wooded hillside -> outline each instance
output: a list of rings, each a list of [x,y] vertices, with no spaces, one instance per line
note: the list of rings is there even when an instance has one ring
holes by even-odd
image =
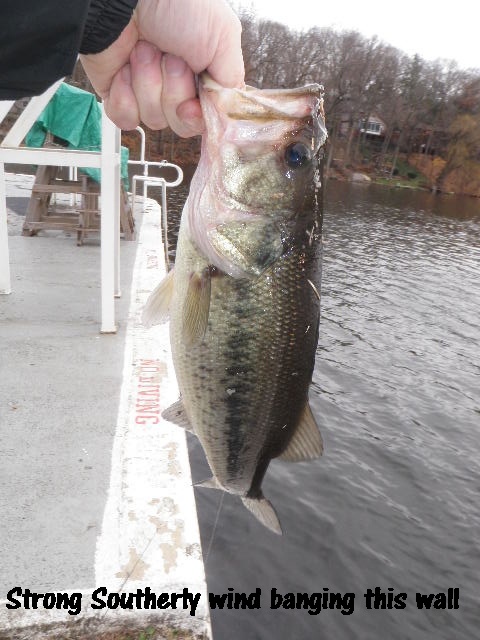
[[[260,88],[297,86],[311,82],[323,84],[325,91],[325,108],[329,138],[327,156],[327,167],[331,175],[345,178],[351,171],[360,170],[386,182],[395,177],[399,172],[407,178],[420,170],[422,174],[419,184],[432,188],[480,196],[480,69],[461,70],[456,63],[448,60],[426,61],[417,55],[412,57],[374,37],[368,38],[355,31],[338,32],[330,28],[315,27],[305,32],[296,32],[283,25],[244,13],[241,17],[243,28],[243,47],[247,82]],[[196,164],[200,148],[199,139],[180,140],[171,130],[147,133],[147,150],[150,157],[168,159],[184,165]],[[138,142],[135,134],[125,135],[125,142],[134,149]],[[379,131],[369,132],[367,125],[373,118]]]

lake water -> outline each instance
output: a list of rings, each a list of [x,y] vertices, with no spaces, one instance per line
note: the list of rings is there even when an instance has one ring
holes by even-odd
[[[196,494],[204,551],[211,546],[206,565],[209,592],[227,593],[229,588],[247,595],[260,588],[260,609],[212,610],[214,637],[220,640],[320,639],[333,640],[471,640],[479,635],[480,613],[480,200],[333,182],[327,188],[324,227],[324,261],[320,337],[310,398],[325,444],[324,458],[306,463],[272,462],[262,488],[277,509],[285,534],[279,538],[259,525],[237,498],[225,494],[212,539],[221,493],[197,488]],[[310,609],[271,609],[271,589],[277,593],[342,594],[340,608],[318,610],[319,597],[310,599]],[[447,593],[448,588],[459,588],[459,609],[417,609],[416,594]],[[194,437],[188,437],[195,481],[210,476],[200,447]],[[377,588],[385,595],[385,609],[371,599],[369,610],[364,594]]]

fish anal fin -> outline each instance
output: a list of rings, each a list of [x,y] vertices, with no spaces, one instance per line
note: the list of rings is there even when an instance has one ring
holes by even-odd
[[[287,447],[278,458],[287,461],[295,462],[315,459],[321,456],[323,452],[323,443],[321,435],[310,407],[309,403],[307,402],[301,416],[297,427]]]
[[[173,292],[174,270],[171,270],[153,291],[148,298],[142,314],[142,324],[148,328],[154,325],[162,324],[168,320],[169,316],[169,310]]]
[[[194,433],[193,429],[187,416],[183,403],[181,399],[180,399],[162,412],[162,416],[164,419],[177,425],[192,433]]]
[[[195,272],[191,274],[184,305],[183,312],[183,335],[186,345],[191,346],[203,338],[207,328],[210,305],[211,285],[210,267],[206,267],[201,273]]]
[[[242,496],[242,501],[245,506],[262,524],[273,532],[279,535],[282,535],[282,529],[277,515],[271,503],[262,494],[257,498],[251,498],[247,496]]]

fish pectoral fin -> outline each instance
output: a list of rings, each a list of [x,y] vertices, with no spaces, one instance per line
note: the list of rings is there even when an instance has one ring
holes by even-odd
[[[287,447],[279,457],[281,459],[287,461],[295,462],[315,459],[321,456],[323,452],[323,443],[321,435],[310,407],[309,403],[307,402],[301,416],[297,427]]]
[[[203,481],[198,483],[194,483],[194,487],[208,488],[220,490],[224,489],[222,486],[214,476],[211,477]]]
[[[142,324],[148,328],[155,325],[161,324],[167,321],[169,317],[169,312],[173,291],[174,270],[171,270],[153,291],[148,298],[142,314]]]
[[[194,433],[193,427],[192,427],[185,411],[183,403],[181,399],[180,399],[162,412],[162,418],[179,426],[192,433]]]
[[[195,272],[191,275],[185,300],[183,311],[183,337],[188,347],[202,339],[207,329],[210,305],[211,285],[211,278],[209,266],[200,273]]]
[[[245,496],[241,498],[244,505],[262,524],[273,532],[279,535],[282,535],[282,529],[276,513],[271,503],[262,494],[257,498],[252,498]]]

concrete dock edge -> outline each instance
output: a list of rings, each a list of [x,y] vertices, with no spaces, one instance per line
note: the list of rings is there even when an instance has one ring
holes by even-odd
[[[138,629],[150,625],[161,634],[154,637],[212,638],[202,551],[185,435],[183,430],[162,419],[161,412],[179,397],[169,347],[168,324],[146,330],[141,323],[141,313],[148,295],[165,274],[163,246],[161,242],[160,209],[156,202],[148,200],[141,219],[126,332],[123,380],[113,446],[109,488],[101,532],[97,540],[95,559],[95,586],[69,589],[66,593],[82,593],[82,608],[76,616],[63,608],[7,609],[7,600],[0,600],[0,639],[15,638],[101,638],[117,630]],[[92,594],[101,587],[109,594],[153,594],[160,597],[158,608],[152,609],[152,596],[146,609],[144,596],[138,596],[132,608],[92,609]],[[167,598],[173,594],[179,594],[167,606]]]

